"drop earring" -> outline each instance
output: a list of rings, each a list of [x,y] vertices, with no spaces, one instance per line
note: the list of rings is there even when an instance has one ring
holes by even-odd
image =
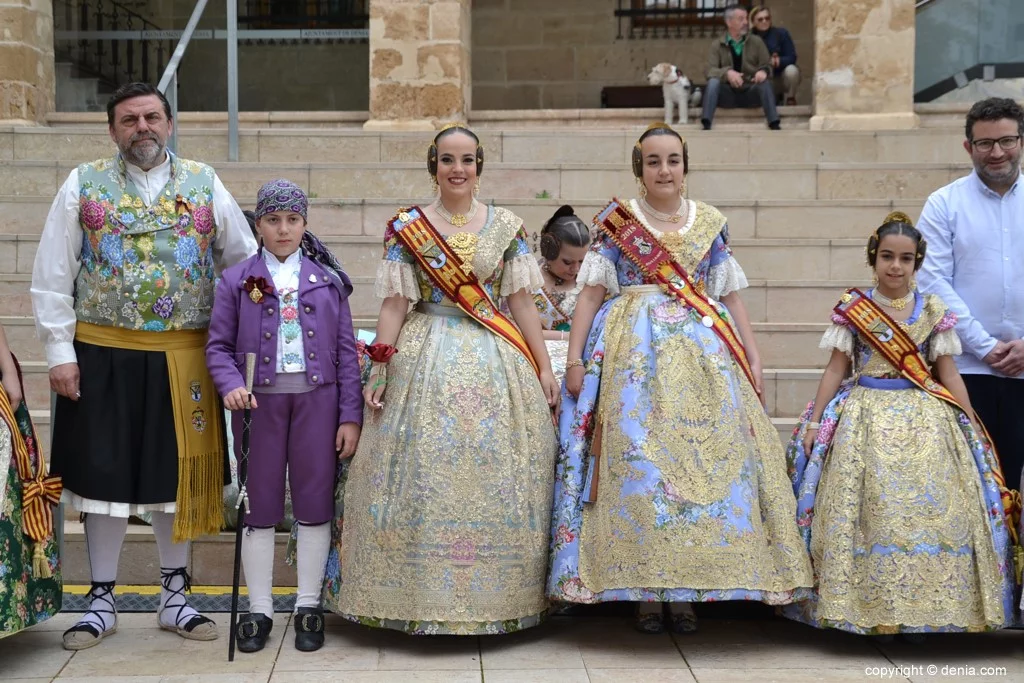
[[[436,176],[431,175],[431,183],[432,191],[436,196],[439,192],[439,187]]]
[[[687,195],[687,181],[684,175],[680,188],[680,197],[685,199]]]
[[[473,197],[475,198],[479,195],[480,189],[480,183],[479,179],[478,179],[475,184],[473,190]]]
[[[917,279],[916,281],[916,276],[912,276],[909,283],[909,288],[911,292],[916,291],[918,286]]]
[[[638,193],[641,198],[646,198],[647,194],[647,189],[642,180],[639,178],[636,180],[638,188]]]

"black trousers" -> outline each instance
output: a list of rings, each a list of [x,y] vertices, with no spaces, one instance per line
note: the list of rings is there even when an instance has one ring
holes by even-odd
[[[1008,488],[1020,490],[1022,469],[1024,465],[1024,379],[1005,378],[988,375],[964,374],[963,378],[973,407],[990,433],[999,457]]]

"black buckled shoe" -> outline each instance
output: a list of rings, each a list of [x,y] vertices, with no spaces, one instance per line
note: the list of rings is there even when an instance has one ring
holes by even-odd
[[[324,620],[322,608],[304,607],[299,607],[294,617],[295,643],[295,649],[304,652],[314,652],[323,646],[325,638],[324,633]]]
[[[237,625],[235,634],[238,651],[248,653],[258,652],[265,647],[273,626],[273,621],[268,617],[259,613],[251,613],[241,616]]]

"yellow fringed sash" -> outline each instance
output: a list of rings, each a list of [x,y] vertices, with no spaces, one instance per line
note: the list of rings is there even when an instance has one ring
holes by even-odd
[[[223,458],[223,440],[220,403],[205,361],[205,346],[208,333],[205,329],[151,332],[97,325],[78,321],[76,331],[76,340],[99,346],[132,350],[162,352],[166,355],[178,451],[178,480],[173,541],[180,542],[219,532],[222,522]]]

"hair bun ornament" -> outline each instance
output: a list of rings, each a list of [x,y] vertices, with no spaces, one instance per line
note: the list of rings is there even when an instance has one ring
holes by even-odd
[[[914,227],[913,220],[906,213],[899,211],[893,211],[886,216],[882,224],[884,225],[888,223],[895,222],[903,223]]]
[[[574,215],[574,208],[570,205],[566,204],[559,207],[553,215],[551,219],[552,221],[564,217]]]
[[[570,205],[566,204],[558,208],[554,213],[544,224],[541,232],[547,232],[552,225],[559,219],[565,217],[574,215],[574,208]]]

